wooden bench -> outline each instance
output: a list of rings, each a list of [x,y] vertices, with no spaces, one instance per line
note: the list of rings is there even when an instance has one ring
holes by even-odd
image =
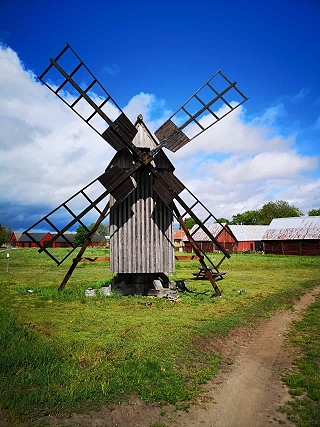
[[[216,281],[222,280],[224,275],[227,273],[225,272],[220,272],[212,271],[212,268],[208,266],[207,270],[203,268],[200,268],[198,272],[194,272],[192,273],[195,278],[196,279],[205,278],[209,277],[206,275],[206,271],[209,270]]]

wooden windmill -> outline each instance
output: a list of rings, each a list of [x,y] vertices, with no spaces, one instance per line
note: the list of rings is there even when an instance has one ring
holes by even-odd
[[[70,231],[80,225],[86,229],[87,237],[59,288],[63,289],[101,222],[110,214],[110,270],[117,274],[116,281],[123,282],[132,287],[132,292],[145,292],[155,279],[167,280],[166,274],[174,270],[173,221],[177,220],[184,231],[198,257],[202,268],[218,295],[220,291],[215,280],[223,277],[219,270],[222,260],[217,266],[202,252],[186,227],[184,220],[186,216],[193,218],[197,226],[194,231],[202,230],[224,255],[229,258],[231,254],[217,241],[217,235],[212,235],[207,226],[211,222],[218,220],[184,185],[173,173],[174,168],[162,148],[175,152],[209,128],[247,100],[240,90],[219,70],[192,96],[152,135],[143,121],[142,115],[133,124],[68,43],[55,59],[50,58],[50,65],[38,78],[91,127],[97,133],[116,150],[116,154],[102,174],[24,232],[30,239],[39,245],[32,235],[32,230],[49,228],[52,232],[52,239],[39,248],[39,252],[45,251],[59,266],[76,248],[70,237]],[[59,239],[72,248],[64,258],[60,259],[50,250]],[[85,218],[94,212],[99,216],[94,227],[89,231]],[[66,225],[60,225],[63,217]],[[223,230],[222,224],[219,233]]]

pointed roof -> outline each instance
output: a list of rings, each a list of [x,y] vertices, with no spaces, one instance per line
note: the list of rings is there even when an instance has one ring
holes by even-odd
[[[141,148],[147,148],[151,150],[155,148],[158,144],[152,134],[147,127],[143,121],[143,119],[142,115],[139,115],[135,124],[135,126],[138,132],[137,133],[133,140],[133,144],[138,147]]]
[[[18,232],[14,231],[12,234],[11,239],[12,239],[14,235],[17,241],[21,238],[22,234],[22,232]]]
[[[157,141],[143,121],[142,115],[139,115],[135,125],[138,131],[136,135],[133,140],[134,145],[136,145],[142,151],[149,151],[154,149],[158,145]],[[107,168],[107,169],[115,164],[120,167],[124,169],[131,169],[132,165],[133,157],[129,149],[125,147],[117,152],[111,161]],[[175,169],[173,165],[169,159],[163,151],[164,150],[160,150],[154,157],[150,164],[155,168],[173,172]]]

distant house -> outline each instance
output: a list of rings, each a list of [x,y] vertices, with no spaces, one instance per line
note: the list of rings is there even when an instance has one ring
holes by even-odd
[[[22,247],[37,248],[38,246],[31,238],[21,232],[14,232],[11,237],[10,242],[11,247]],[[56,248],[71,248],[76,232],[69,232],[64,233],[64,237],[60,236],[51,244],[51,247]],[[29,233],[40,246],[44,246],[49,247],[48,242],[53,238],[56,233],[46,232],[32,232],[34,233]],[[107,240],[105,236],[101,235],[94,235],[91,240],[89,246],[93,247],[100,246],[107,246]]]
[[[237,240],[237,242],[232,249],[233,252],[244,252],[248,251],[259,252],[264,250],[264,247],[262,239],[264,235],[268,229],[268,225],[228,225],[229,229],[230,229]]]
[[[185,236],[185,232],[182,230],[173,230],[174,244],[175,250],[183,250],[184,248],[184,243],[183,239]]]
[[[277,218],[273,219],[263,237],[264,245],[266,254],[300,255],[320,255],[320,216],[305,216],[303,217]]]
[[[10,239],[10,246],[12,247],[16,247],[18,246],[18,242],[22,235],[22,232],[13,232]]]
[[[194,225],[190,231],[192,237],[203,252],[214,252],[220,250],[216,247],[215,243],[210,240],[208,236],[198,225]],[[231,236],[227,232],[224,227],[225,224],[213,223],[215,224],[208,225],[207,227],[210,232],[226,249],[230,250],[235,243],[235,239]],[[192,246],[187,237],[185,236],[183,240],[185,247],[185,252],[193,252]]]
[[[14,232],[11,237],[10,241],[10,245],[13,247],[27,247],[29,248],[38,247],[37,244],[26,235],[22,233],[18,232]],[[35,233],[30,233],[34,240],[42,246],[47,242],[49,242],[52,238],[52,234],[48,232],[33,232]]]
[[[262,238],[269,226],[239,225],[222,224],[223,228],[219,223],[215,223],[207,227],[211,233],[223,247],[227,249],[231,252],[258,251],[263,251],[263,245]],[[216,246],[200,228],[193,236],[193,238],[204,252],[213,252],[217,250]],[[185,250],[188,252],[192,252],[191,244],[190,244],[185,237],[184,241],[185,245]],[[198,227],[194,226],[191,230],[191,234]]]
[[[64,232],[64,237],[60,236],[53,242],[53,247],[58,248],[65,248],[72,247],[72,245],[76,232],[69,232],[65,233]],[[58,233],[52,233],[53,236]]]
[[[91,242],[89,246],[94,247],[100,246],[98,247],[103,247],[107,246],[108,240],[106,236],[102,235],[94,235],[91,240]]]

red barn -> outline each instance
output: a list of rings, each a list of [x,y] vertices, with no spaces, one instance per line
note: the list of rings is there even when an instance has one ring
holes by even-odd
[[[228,227],[226,224],[215,223],[207,227],[210,232],[226,249],[231,250],[236,240],[232,235],[232,231]],[[196,231],[199,227],[195,224],[190,231],[190,233],[197,244],[203,252],[214,252],[219,250],[213,242],[209,238],[206,233],[205,233],[200,229]],[[186,252],[192,252],[193,250],[191,245],[187,237],[183,238]]]
[[[302,217],[278,218],[272,220],[263,238],[266,254],[301,255],[320,255],[320,216],[306,216]]]
[[[14,232],[10,240],[10,245],[13,247],[31,247],[38,248],[37,244],[32,241],[29,237],[22,233],[18,232]],[[48,232],[33,232],[35,233],[30,233],[35,240],[41,245],[45,245],[44,244],[52,239],[52,234]]]
[[[250,251],[255,252],[259,252],[264,250],[264,246],[262,240],[264,235],[268,229],[268,225],[227,225],[237,239],[237,243],[235,245],[232,249],[233,252],[245,252]]]
[[[263,244],[262,240],[263,236],[267,230],[269,226],[241,225],[235,225],[223,224],[223,228],[218,222],[208,227],[210,231],[216,238],[219,243],[225,248],[232,252],[259,251],[263,251]],[[194,234],[193,238],[204,252],[213,252],[217,250],[215,244],[209,240],[208,236],[200,230]],[[184,241],[185,245],[185,250],[188,252],[192,252],[192,247],[185,237]],[[191,229],[191,233],[196,227]]]
[[[22,232],[13,232],[13,233],[10,239],[10,246],[13,247],[19,247],[19,246],[18,242],[22,235]]]

